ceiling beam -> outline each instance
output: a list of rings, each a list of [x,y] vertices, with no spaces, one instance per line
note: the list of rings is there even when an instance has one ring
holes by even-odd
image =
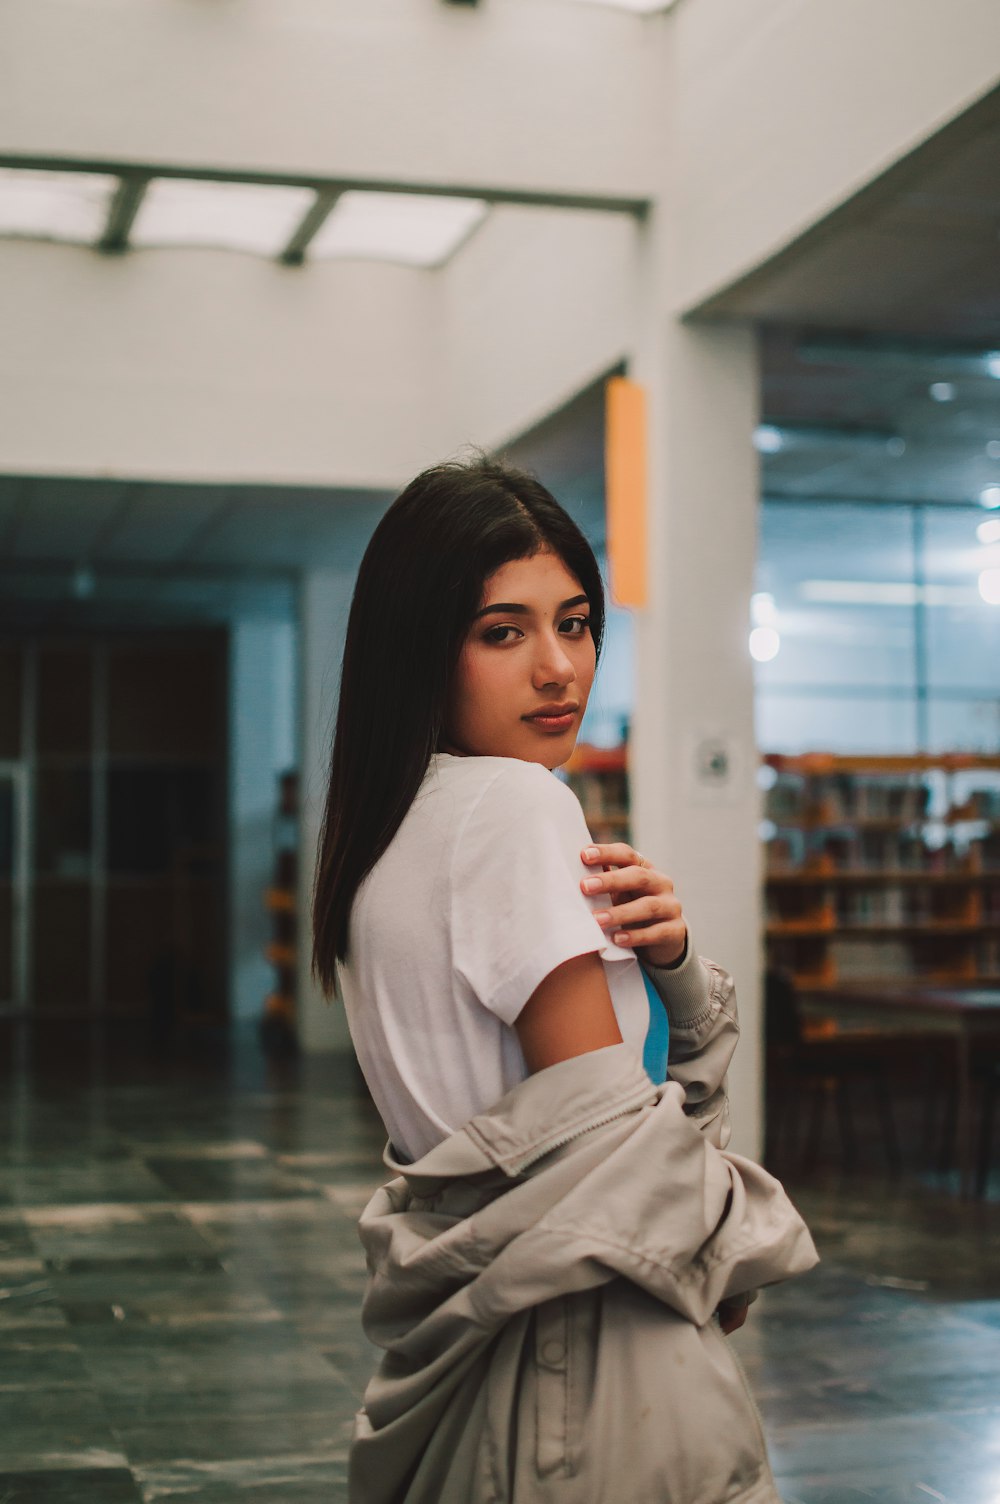
[[[283,264],[291,266],[302,266],[307,248],[328,217],[341,195],[339,191],[325,189],[319,191],[313,204],[306,213],[279,258]]]
[[[369,178],[324,177],[312,175],[146,162],[0,152],[0,167],[38,171],[78,172],[138,179],[145,183],[154,178],[246,183],[258,185],[303,187],[335,197],[346,191],[371,192],[483,200],[492,205],[513,205],[641,216],[649,209],[650,199],[641,197],[520,189],[507,189],[475,183],[457,184]]]
[[[111,204],[105,229],[98,246],[101,251],[109,253],[121,253],[127,249],[130,232],[148,186],[149,178],[143,174],[131,173],[121,177]]]

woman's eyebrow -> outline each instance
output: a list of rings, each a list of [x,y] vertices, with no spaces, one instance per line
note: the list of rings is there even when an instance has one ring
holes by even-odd
[[[488,613],[500,612],[516,614],[532,614],[532,608],[522,604],[507,602],[497,602],[483,607],[475,615],[473,620],[477,620]],[[560,602],[557,611],[566,610],[573,606],[586,603],[588,599],[587,594],[581,594]]]

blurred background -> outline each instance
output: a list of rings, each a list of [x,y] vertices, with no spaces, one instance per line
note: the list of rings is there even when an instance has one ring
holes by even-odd
[[[800,1178],[902,1173],[907,1192],[988,1210],[1000,1193],[994,1134],[1000,1020],[1000,9],[985,0],[674,0],[7,0],[0,18],[0,1051],[15,1105],[49,1078],[88,1093],[119,1079],[233,1080],[296,1093],[318,1079],[341,1105],[363,1097],[339,1003],[322,1000],[309,976],[308,901],[348,606],[359,559],[384,508],[416,471],[474,444],[533,469],[576,518],[598,553],[612,592],[606,655],[568,777],[598,839],[631,838],[674,877],[697,945],[737,977],[745,1032],[732,1077],[737,1146]],[[638,426],[617,426],[607,384],[627,378]]]
[[[581,522],[609,576],[613,598],[606,658],[570,770],[596,834],[631,835],[675,875],[700,946],[741,976],[749,1046],[735,1082],[745,1146],[759,1146],[763,975],[776,968],[807,990],[888,980],[1000,985],[1000,294],[996,258],[1000,121],[990,16],[969,3],[944,22],[928,6],[916,31],[906,8],[769,7],[767,26],[720,0],[669,5],[551,0],[265,5],[67,3],[8,5],[0,125],[0,571],[0,1038],[77,1057],[88,1048],[196,1053],[257,1030],[269,1050],[349,1051],[341,1014],[315,995],[303,935],[345,620],[357,564],[379,515],[412,473],[472,442],[533,468]],[[640,447],[641,472],[609,537],[609,445]],[[644,427],[619,436],[607,412],[607,378],[625,374],[643,390]],[[641,556],[639,586],[615,588],[614,547]],[[858,822],[896,819],[878,840]]]

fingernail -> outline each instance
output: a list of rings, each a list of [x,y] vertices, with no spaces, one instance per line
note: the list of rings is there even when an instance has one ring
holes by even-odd
[[[582,885],[585,892],[593,892],[598,891],[601,887],[601,880],[594,878],[583,880]]]
[[[628,943],[628,936],[626,932],[622,931],[618,931],[613,935],[613,939],[616,944],[622,945]]]
[[[603,925],[611,922],[612,917],[609,912],[599,911],[601,912],[595,912],[593,917],[597,920],[598,923]]]
[[[584,849],[582,854],[584,861],[593,861],[597,859],[599,854],[597,848],[592,846]]]

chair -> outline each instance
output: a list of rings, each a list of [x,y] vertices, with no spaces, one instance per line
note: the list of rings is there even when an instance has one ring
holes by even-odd
[[[957,1130],[958,1092],[954,1071],[949,1064],[936,1060],[928,1064],[923,1089],[925,1100],[923,1143],[925,1160],[935,1160],[938,1172],[945,1173],[952,1168]],[[995,1045],[972,1063],[974,1080],[981,1085],[981,1102],[976,1167],[975,1192],[978,1197],[984,1196],[990,1171],[997,1098],[1000,1094],[1000,1060]],[[939,1124],[935,1100],[943,1092],[944,1101]]]
[[[986,1079],[981,1114],[976,1176],[976,1195],[981,1198],[985,1193],[991,1165],[995,1114],[997,1099],[1000,1094],[1000,1061],[994,1060]]]
[[[800,1002],[790,975],[774,968],[766,973],[764,990],[768,1072],[767,1159],[771,1163],[778,1155],[789,1112],[811,1101],[811,1114],[807,1133],[803,1136],[799,1168],[808,1169],[818,1160],[828,1099],[833,1099],[844,1166],[851,1169],[858,1161],[858,1143],[853,1110],[853,1084],[865,1080],[872,1091],[887,1165],[894,1175],[901,1169],[901,1159],[892,1106],[886,1051],[870,1038],[831,1037],[827,1039],[804,1038]]]

